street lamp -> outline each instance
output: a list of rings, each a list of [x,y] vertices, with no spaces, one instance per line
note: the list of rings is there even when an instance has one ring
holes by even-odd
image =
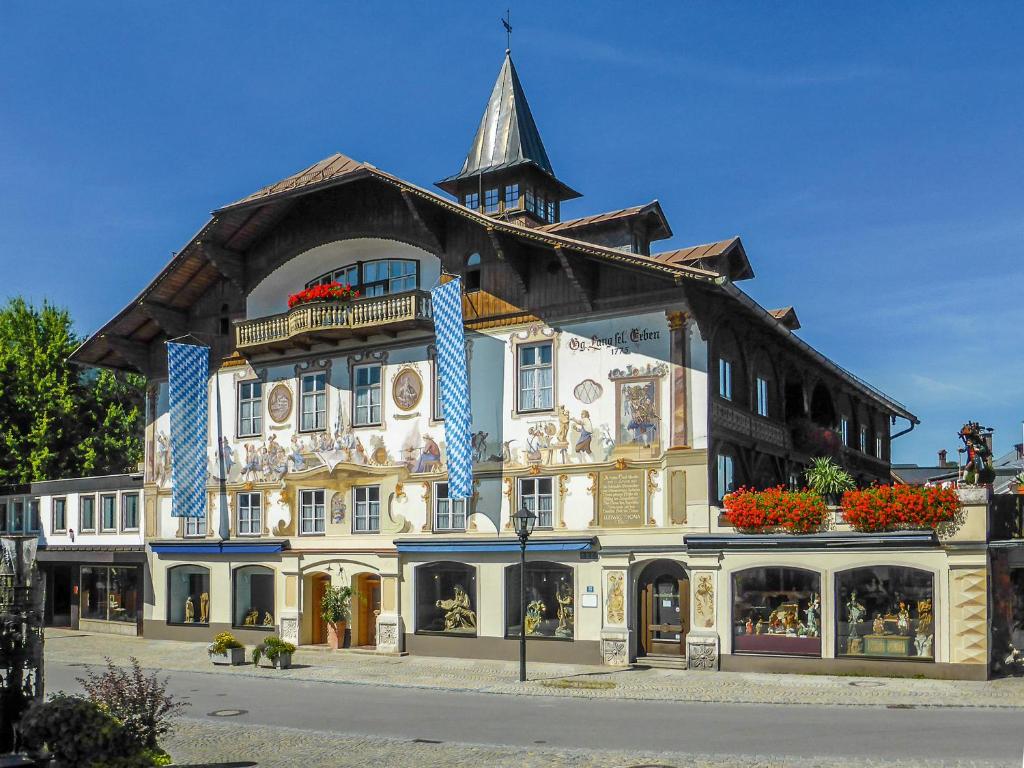
[[[526,602],[525,575],[526,563],[526,550],[527,542],[534,529],[537,519],[536,514],[523,505],[512,517],[513,528],[520,542],[521,554],[520,587],[520,671],[519,680],[522,682],[526,680],[526,635],[525,624]]]

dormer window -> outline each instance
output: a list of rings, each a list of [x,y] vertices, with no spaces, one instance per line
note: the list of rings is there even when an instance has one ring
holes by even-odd
[[[507,184],[505,188],[504,199],[504,206],[506,210],[518,209],[519,205],[520,191],[518,183]]]
[[[476,192],[466,193],[464,201],[464,205],[468,208],[475,211],[479,209],[479,194]]]
[[[380,296],[414,290],[418,287],[419,262],[415,260],[395,259],[385,259],[358,263],[331,271],[307,283],[306,288],[338,282],[343,285],[347,284],[360,290],[360,295],[369,297]]]
[[[499,211],[499,205],[500,195],[499,188],[495,187],[486,190],[484,194],[484,209],[486,213],[493,213]]]

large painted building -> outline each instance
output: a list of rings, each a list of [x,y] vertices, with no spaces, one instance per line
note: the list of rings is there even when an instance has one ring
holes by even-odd
[[[933,534],[858,536],[837,528],[816,537],[753,537],[735,533],[720,517],[720,499],[739,485],[799,484],[808,461],[827,448],[863,483],[889,479],[890,439],[917,422],[912,413],[800,340],[794,309],[763,309],[737,285],[754,274],[739,238],[659,252],[655,245],[673,234],[658,201],[567,221],[561,203],[580,196],[555,174],[510,57],[506,57],[462,169],[438,183],[446,197],[338,153],[217,211],[142,292],[74,354],[80,364],[142,371],[149,379],[143,528],[150,550],[152,590],[143,608],[148,637],[200,640],[229,628],[251,643],[272,629],[300,645],[324,641],[318,598],[329,583],[355,588],[351,644],[390,652],[512,658],[524,624],[534,659],[623,664],[639,657],[676,657],[695,667],[902,668],[902,661],[921,662],[908,673],[974,675],[975,620],[950,618],[957,609],[974,618],[975,576],[984,580],[984,535],[978,553],[962,542],[954,552]],[[210,346],[209,505],[205,520],[172,518],[166,340],[182,337]],[[453,274],[462,277],[473,420],[474,496],[466,501],[448,498],[444,417],[437,380],[430,290]],[[916,630],[866,650],[845,609],[855,591],[866,609],[902,622],[900,603],[909,604]],[[520,617],[518,547],[508,520],[523,505],[539,515],[527,566],[528,611]],[[290,305],[289,295],[332,280],[359,288],[360,299]],[[817,625],[800,636],[747,631],[753,621],[770,624],[783,611]]]

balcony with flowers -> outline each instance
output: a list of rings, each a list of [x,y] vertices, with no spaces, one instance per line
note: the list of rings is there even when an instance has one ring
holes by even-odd
[[[237,348],[248,355],[274,351],[282,352],[291,347],[309,348],[318,343],[338,345],[346,342],[361,343],[371,336],[381,334],[393,337],[404,330],[424,330],[432,328],[432,310],[429,292],[416,290],[365,297],[348,283],[332,282],[312,286],[289,296],[287,312],[239,322],[235,327]]]

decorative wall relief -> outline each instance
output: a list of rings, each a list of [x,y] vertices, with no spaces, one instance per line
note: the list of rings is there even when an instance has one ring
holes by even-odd
[[[602,640],[602,655],[604,664],[614,666],[624,666],[628,664],[627,645],[626,640]]]
[[[712,628],[715,622],[714,599],[714,583],[712,574],[702,573],[697,576],[694,597],[695,626],[705,628]]]
[[[171,476],[171,469],[170,446],[169,436],[166,432],[160,431],[156,433],[155,448],[154,471],[153,478],[155,483],[159,486],[164,487],[169,483]]]
[[[689,635],[687,639],[687,665],[689,669],[705,671],[715,671],[718,667],[718,635],[700,636]]]
[[[585,404],[589,405],[596,401],[603,393],[603,389],[600,384],[592,379],[584,379],[575,386],[573,392],[576,399]]]
[[[653,497],[656,492],[661,489],[657,482],[657,477],[659,469],[647,469],[647,481],[648,515],[648,525],[658,525],[654,515],[654,504]]]
[[[293,398],[292,393],[287,384],[283,382],[278,382],[271,390],[268,400],[268,412],[271,420],[276,424],[282,424],[289,420],[292,413],[293,405]]]
[[[292,615],[282,615],[280,619],[280,635],[283,641],[295,644],[299,644],[299,621],[298,616]]]
[[[392,383],[392,397],[397,407],[405,412],[412,411],[420,402],[423,392],[423,382],[416,368],[410,364],[399,371],[394,377]]]
[[[609,571],[606,576],[605,625],[625,625],[625,574],[621,571]]]

